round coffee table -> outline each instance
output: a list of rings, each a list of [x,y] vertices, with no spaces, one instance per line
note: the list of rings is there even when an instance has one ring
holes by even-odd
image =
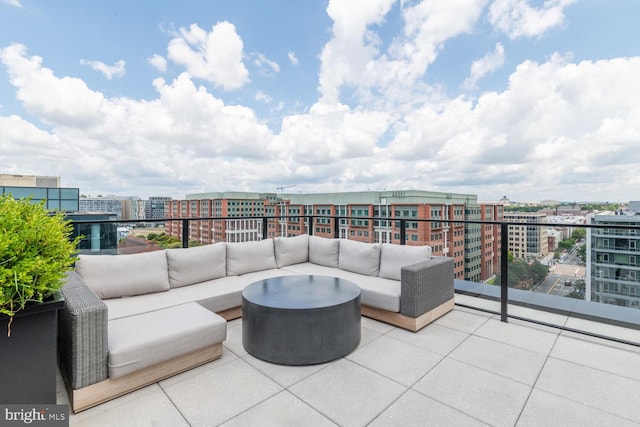
[[[358,286],[346,280],[332,277],[307,275],[295,275],[278,277],[262,280],[251,284],[242,291],[243,327],[243,346],[249,354],[269,362],[287,365],[306,365],[324,363],[344,356],[352,352],[359,345],[361,333],[360,290]]]

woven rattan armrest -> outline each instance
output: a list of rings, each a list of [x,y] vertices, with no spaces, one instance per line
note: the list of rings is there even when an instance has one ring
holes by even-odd
[[[442,257],[434,257],[429,260],[401,268],[401,282],[400,313],[410,317],[417,317],[450,300],[454,297],[454,262],[452,258]]]
[[[61,312],[59,326],[59,342],[60,362],[73,389],[78,389],[106,379],[108,375],[107,359],[108,355],[108,344],[107,307],[104,303],[84,282],[76,272],[72,271],[67,274],[66,282],[61,291],[65,300],[65,307]]]

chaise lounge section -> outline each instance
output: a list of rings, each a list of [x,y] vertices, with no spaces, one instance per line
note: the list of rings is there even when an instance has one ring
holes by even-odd
[[[222,243],[183,249],[173,249],[133,255],[81,255],[62,290],[66,303],[60,318],[60,363],[68,388],[73,411],[77,412],[218,358],[222,356],[222,343],[226,337],[226,321],[241,317],[241,291],[250,283],[270,277],[301,274],[339,277],[352,281],[361,288],[362,315],[413,331],[417,331],[453,308],[453,260],[445,257],[431,257],[431,248],[365,243],[343,239],[327,239],[314,236],[303,235],[240,243]]]

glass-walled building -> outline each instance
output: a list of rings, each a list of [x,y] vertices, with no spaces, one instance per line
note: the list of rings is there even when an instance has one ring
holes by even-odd
[[[82,236],[78,248],[80,254],[88,254],[113,255],[117,254],[118,237],[117,230],[117,224],[113,222],[109,223],[91,222],[89,221],[112,221],[116,220],[115,214],[85,213],[66,213],[67,218],[73,221],[73,239],[76,236]]]
[[[627,307],[640,308],[640,229],[610,227],[606,228],[588,229],[587,236],[587,297],[593,301]],[[640,227],[640,215],[631,211],[592,215],[590,219],[591,224]]]
[[[39,187],[2,186],[0,187],[0,194],[11,194],[14,199],[31,198],[32,202],[37,203],[45,200],[45,207],[50,210],[65,211],[77,211],[79,208],[79,188],[61,188]]]

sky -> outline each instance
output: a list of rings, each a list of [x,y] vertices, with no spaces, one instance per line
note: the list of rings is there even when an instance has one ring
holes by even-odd
[[[131,2],[122,0],[0,0],[0,173],[60,176],[64,187],[77,187],[85,195],[168,196],[181,199],[190,193],[232,191],[303,193],[410,189],[475,194],[483,201],[497,201],[505,195],[514,201],[639,201],[640,195],[640,1],[630,0],[248,0]]]

